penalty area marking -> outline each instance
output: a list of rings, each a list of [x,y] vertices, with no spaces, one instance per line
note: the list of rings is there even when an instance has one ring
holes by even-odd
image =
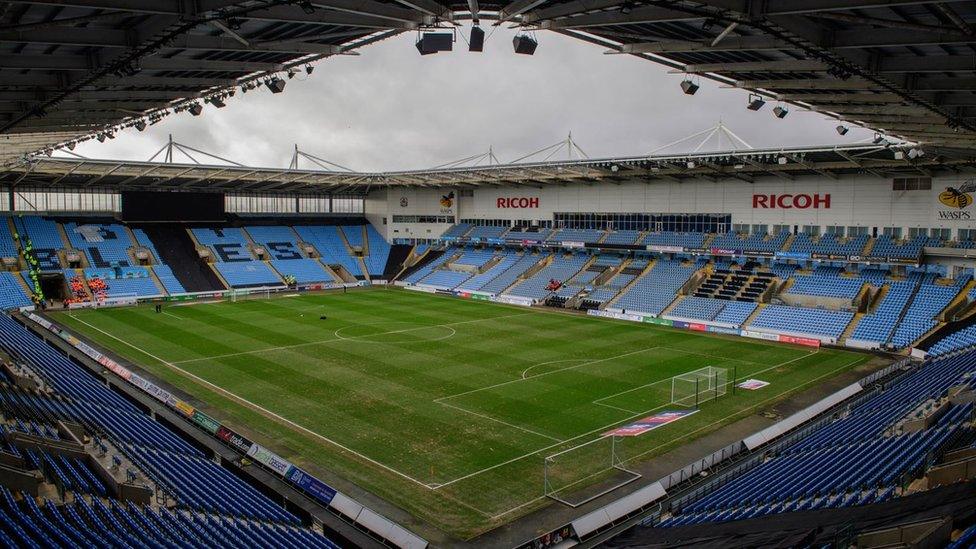
[[[255,410],[265,416],[286,424],[302,432],[335,446],[372,464],[423,487],[432,490],[434,485],[423,482],[360,453],[348,447],[277,414],[263,407],[229,391],[177,366],[173,363],[166,361],[79,318],[75,317],[77,321],[157,361],[202,385],[206,386],[212,390]]]

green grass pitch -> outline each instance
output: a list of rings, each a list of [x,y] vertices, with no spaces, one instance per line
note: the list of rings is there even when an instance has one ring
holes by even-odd
[[[670,377],[710,365],[734,371],[740,379],[755,377],[771,383],[758,391],[741,390],[704,404],[698,413],[638,437],[621,440],[620,457],[630,464],[664,453],[798,391],[867,361],[870,356],[835,350],[814,350],[747,339],[713,336],[667,328],[397,290],[374,290],[168,307],[159,315],[150,306],[79,311],[55,314],[55,320],[137,364],[160,379],[188,393],[203,409],[342,489],[350,481],[385,498],[452,535],[468,538],[552,502],[543,496],[543,457],[598,438],[602,432],[661,409],[672,409]]]

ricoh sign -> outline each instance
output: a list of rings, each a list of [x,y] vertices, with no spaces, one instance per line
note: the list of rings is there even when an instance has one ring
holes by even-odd
[[[829,209],[831,205],[831,196],[828,192],[827,194],[754,194],[752,198],[752,205],[753,209]]]
[[[539,209],[539,197],[498,197],[496,200],[496,208],[501,209]]]

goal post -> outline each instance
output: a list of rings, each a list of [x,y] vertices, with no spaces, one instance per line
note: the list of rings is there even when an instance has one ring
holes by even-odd
[[[687,407],[697,407],[704,402],[716,399],[727,393],[728,373],[726,368],[720,368],[712,366],[708,366],[672,377],[671,404]]]
[[[235,302],[247,300],[266,300],[271,298],[271,290],[266,288],[260,288],[256,289],[232,289],[226,294],[230,302]]]
[[[544,495],[567,506],[577,507],[631,482],[641,477],[639,473],[624,468],[624,458],[621,454],[623,441],[617,436],[604,436],[543,457]],[[600,485],[596,493],[584,490],[590,483],[615,470],[619,473],[610,482],[611,486]]]

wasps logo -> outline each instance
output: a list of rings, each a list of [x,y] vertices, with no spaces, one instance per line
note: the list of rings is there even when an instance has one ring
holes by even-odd
[[[946,190],[939,194],[939,201],[944,205],[951,208],[962,209],[966,208],[973,203],[973,197],[968,193],[964,192],[952,187],[946,187]]]
[[[444,208],[450,208],[453,206],[453,202],[455,197],[453,190],[446,195],[443,195],[440,199],[439,204]]]

